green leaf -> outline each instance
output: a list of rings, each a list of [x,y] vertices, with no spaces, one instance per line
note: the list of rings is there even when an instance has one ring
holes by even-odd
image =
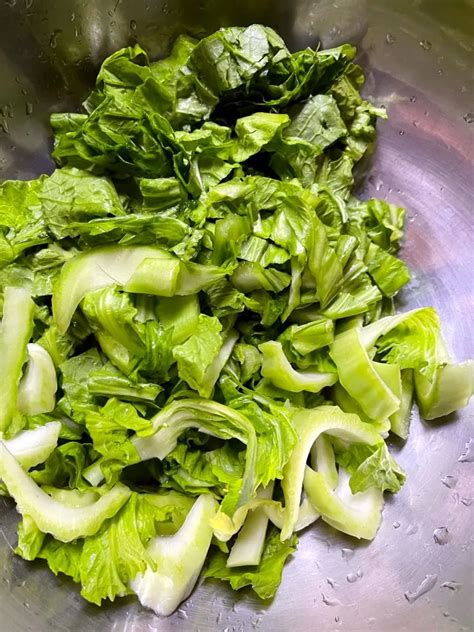
[[[162,390],[160,386],[156,384],[130,379],[119,370],[114,367],[111,363],[107,363],[101,368],[91,374],[88,381],[88,389],[90,394],[95,396],[114,397],[133,402],[153,402]]]
[[[46,228],[42,219],[38,196],[38,192],[41,188],[44,177],[40,177],[36,180],[30,181],[4,181],[0,186],[0,269],[13,261],[29,248],[46,243],[48,239]]]
[[[249,585],[261,599],[268,599],[274,596],[280,584],[284,565],[288,557],[296,550],[298,540],[296,534],[284,542],[280,541],[278,529],[272,528],[265,543],[260,564],[256,567],[244,567],[230,568],[226,566],[227,556],[221,551],[214,551],[205,574],[206,578],[214,578],[229,582],[232,588],[236,591]]]
[[[118,195],[112,183],[104,178],[97,178],[85,172],[75,169],[58,169],[50,177],[45,179],[41,188],[38,192],[38,196],[45,221],[49,228],[57,238],[76,235],[77,231],[72,227],[75,222],[86,222],[94,218],[124,215],[125,213]]]
[[[95,400],[88,388],[88,381],[90,374],[102,368],[103,364],[101,357],[96,349],[92,349],[67,360],[60,365],[59,369],[62,376],[62,388],[64,392],[64,396],[59,403],[59,407],[69,416],[79,423],[82,423],[85,411]]]
[[[140,460],[137,451],[130,440],[131,431],[136,431],[139,435],[153,432],[151,422],[139,416],[135,407],[130,403],[125,403],[111,397],[101,409],[89,409],[85,414],[85,424],[88,432],[91,437],[94,449],[103,457],[100,462],[101,468],[110,483],[111,479],[116,480],[115,474],[119,472],[128,464],[135,463]]]
[[[179,376],[188,383],[190,387],[198,391],[201,396],[210,397],[214,384],[208,378],[207,372],[220,352],[223,342],[221,335],[222,326],[218,319],[200,314],[196,331],[182,344],[174,348],[173,355],[177,362]]]
[[[63,487],[67,486],[72,489],[83,489],[88,486],[82,476],[82,474],[88,462],[88,446],[77,441],[69,441],[54,449],[41,468],[33,470],[30,474],[33,480],[41,486],[45,485],[57,487]]]
[[[239,87],[251,79],[255,73],[264,68],[270,59],[287,53],[283,42],[273,30],[260,25],[252,25],[248,27],[233,27],[221,30],[200,41],[191,53],[189,64],[191,70],[195,72],[199,80],[211,90],[216,95]]]
[[[342,450],[337,455],[337,462],[351,474],[350,485],[352,493],[363,492],[373,486],[383,492],[388,491],[394,493],[398,492],[405,481],[406,475],[389,452],[386,443],[382,442],[378,445],[372,446],[364,444],[352,444],[349,448]]]
[[[93,536],[85,539],[81,554],[79,565],[80,580],[82,585],[81,595],[89,601],[100,605],[103,599],[113,600],[118,596],[124,596],[132,592],[128,584],[139,572],[144,572],[148,565],[154,566],[153,559],[146,549],[147,542],[155,533],[155,520],[163,518],[163,510],[159,509],[149,502],[146,496],[134,493],[116,516],[104,523],[101,529]]]
[[[405,285],[410,281],[410,274],[408,268],[403,262],[373,243],[369,245],[366,257],[366,261],[369,273],[385,296],[392,297]]]

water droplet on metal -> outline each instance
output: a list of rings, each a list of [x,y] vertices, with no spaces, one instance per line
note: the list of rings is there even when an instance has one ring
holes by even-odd
[[[356,574],[359,579],[363,577],[363,571],[359,570],[357,570]]]
[[[30,604],[29,603],[25,601],[24,603],[23,601],[23,605],[27,608],[29,609],[30,608]]]
[[[460,502],[464,505],[468,507],[472,505],[474,501],[474,499],[473,498],[469,498],[464,497],[460,498]]]
[[[188,619],[188,615],[186,611],[183,609],[178,609],[177,612],[177,617],[184,620]]]
[[[327,583],[333,588],[337,587],[337,585],[336,581],[331,578],[327,577],[329,578],[326,578]]]
[[[346,580],[350,583],[354,583],[356,582],[358,578],[356,574],[354,573],[350,573],[346,576]]]
[[[427,51],[431,49],[432,48],[432,44],[429,40],[423,39],[424,40],[420,40],[419,43],[420,47]]]
[[[474,113],[472,112],[467,112],[463,117],[465,121],[469,124],[473,123],[474,121]]]
[[[400,526],[400,522],[396,521],[394,522],[393,523],[393,528],[398,529]]]
[[[135,30],[137,29],[137,23],[136,21],[132,19],[129,24],[130,25],[130,29],[134,31]]]
[[[30,9],[33,3],[33,0],[25,0],[25,7],[26,9]]]
[[[414,96],[410,96],[409,98],[410,102],[415,103],[416,101],[416,96],[412,95]]]
[[[30,102],[25,102],[25,112],[27,116],[31,115],[33,111],[33,104]]]
[[[444,611],[443,614],[444,617],[449,617],[450,615],[451,614],[447,611]]]
[[[458,459],[459,462],[474,462],[474,439],[470,438],[468,442],[467,442],[465,446],[465,450],[460,456]]]
[[[9,103],[0,107],[0,114],[5,118],[13,118],[14,114],[12,105]]]
[[[417,525],[414,525],[412,524],[407,527],[406,532],[405,530],[406,535],[412,535],[417,533],[418,531],[418,529]]]
[[[400,136],[402,136],[406,133],[405,132],[404,130],[400,130],[399,133]]]
[[[4,118],[3,118],[0,124],[0,126],[5,134],[9,134],[9,126],[7,120]]]
[[[63,31],[60,29],[58,29],[52,32],[50,36],[49,45],[52,49],[55,49],[57,46],[57,41],[58,35]]]
[[[415,128],[418,127],[418,121],[414,120],[413,119],[412,124]]]
[[[451,475],[445,475],[441,480],[441,481],[444,485],[450,489],[452,489],[456,487],[458,480],[459,479],[455,476]]]
[[[425,576],[423,580],[414,591],[408,591],[403,594],[409,603],[413,603],[419,598],[431,590],[436,584],[438,577],[436,574],[430,574]]]
[[[219,612],[216,618],[216,623],[220,623],[222,617],[222,613],[220,612]]]
[[[340,617],[338,616],[337,615],[334,619],[334,620],[337,624],[340,620]]]
[[[347,560],[351,559],[354,555],[355,551],[353,549],[347,548],[343,548],[341,549],[342,557]]]
[[[447,588],[453,591],[457,591],[458,590],[462,587],[462,583],[461,583],[454,581],[446,581],[441,584],[441,588]]]
[[[447,544],[450,540],[450,535],[448,529],[445,527],[438,527],[440,528],[435,529],[433,533],[433,538],[436,544],[443,545]]]
[[[167,3],[166,2],[162,4],[161,11],[163,14],[167,14],[169,11],[169,7]]]
[[[321,593],[322,597],[322,600],[325,605],[332,606],[341,606],[342,604],[338,599],[329,597],[323,593]]]
[[[396,39],[393,34],[389,32],[389,33],[386,34],[385,39],[386,44],[391,45],[396,41]]]

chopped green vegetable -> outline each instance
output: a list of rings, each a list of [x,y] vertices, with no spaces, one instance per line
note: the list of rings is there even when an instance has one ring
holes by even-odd
[[[46,350],[38,344],[30,343],[27,346],[28,362],[18,388],[18,409],[21,413],[32,416],[53,411],[55,407],[55,394],[57,390],[57,386],[56,371],[52,359]]]
[[[0,441],[0,476],[17,505],[20,513],[29,515],[44,533],[51,533],[58,541],[69,542],[77,538],[95,533],[100,527],[103,521],[114,515],[127,499],[130,494],[130,490],[122,484],[118,484],[103,495],[92,505],[83,508],[67,507],[55,500],[39,487],[24,471],[4,443]]]
[[[235,591],[245,587],[249,585],[261,599],[268,599],[273,597],[280,583],[284,565],[287,559],[296,549],[298,540],[296,535],[292,535],[290,539],[284,542],[280,542],[279,533],[274,527],[267,537],[263,549],[260,563],[256,566],[248,566],[230,567],[225,554],[220,551],[215,551],[211,557],[205,576],[228,581]]]
[[[18,414],[17,407],[18,390],[22,372],[23,365],[27,358],[27,345],[33,330],[34,304],[26,290],[12,287],[7,287],[4,292],[3,317],[0,332],[0,378],[2,386],[0,393],[0,432],[6,432],[14,416]]]
[[[206,558],[212,537],[212,529],[210,521],[216,510],[218,504],[210,495],[202,495],[196,501],[178,532],[171,536],[157,536],[148,544],[147,553],[151,561],[150,566],[145,571],[131,578],[130,586],[137,595],[142,605],[152,608],[157,614],[168,615],[172,613],[184,599],[188,597],[194,587]]]
[[[31,181],[5,181],[0,186],[0,484],[22,513],[16,552],[27,560],[44,559],[53,573],[64,573],[80,584],[82,597],[95,604],[132,594],[158,614],[170,614],[190,594],[208,557],[206,576],[228,581],[235,591],[249,585],[262,600],[274,597],[287,559],[296,550],[296,533],[320,519],[352,537],[372,539],[380,526],[384,492],[397,493],[406,477],[384,442],[390,432],[407,439],[413,399],[426,419],[441,417],[467,404],[474,388],[474,362],[452,363],[446,351],[436,310],[426,307],[394,315],[395,297],[410,280],[409,268],[398,257],[406,211],[381,199],[358,200],[353,193],[355,168],[375,142],[376,121],[387,113],[362,98],[363,70],[353,62],[357,51],[348,43],[333,49],[291,51],[270,27],[226,27],[201,39],[179,36],[168,57],[153,62],[139,44],[117,51],[105,60],[81,112],[52,114],[56,170]]]

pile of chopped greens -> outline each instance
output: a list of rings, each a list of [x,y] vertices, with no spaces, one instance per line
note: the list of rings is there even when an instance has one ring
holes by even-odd
[[[0,187],[0,383],[0,476],[3,493],[12,496],[22,516],[16,552],[27,560],[44,559],[54,573],[64,573],[80,584],[82,597],[96,604],[132,593],[158,614],[170,614],[192,590],[204,565],[205,576],[225,580],[236,590],[249,585],[263,599],[274,596],[286,560],[297,548],[297,532],[319,519],[355,538],[373,539],[380,525],[384,491],[397,493],[406,478],[384,441],[391,432],[406,440],[413,397],[425,419],[441,417],[467,404],[473,387],[473,363],[452,364],[444,347],[437,312],[428,307],[394,315],[393,298],[411,277],[398,255],[406,211],[379,199],[360,200],[353,196],[353,170],[374,143],[376,119],[386,113],[360,97],[364,77],[351,46],[291,53],[272,29],[254,25],[223,29],[199,41],[182,35],[167,58],[152,62],[139,45],[116,52],[105,61],[81,113],[53,114],[55,172],[31,181],[5,181]]]

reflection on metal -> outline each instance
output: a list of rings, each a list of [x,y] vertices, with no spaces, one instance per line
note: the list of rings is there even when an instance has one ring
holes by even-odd
[[[377,150],[359,175],[361,195],[383,197],[407,207],[409,215],[404,255],[414,272],[414,280],[398,302],[401,309],[433,304],[439,311],[454,358],[462,360],[474,354],[469,315],[473,313],[472,174],[474,169],[472,111],[472,92],[469,86],[472,37],[469,21],[470,1],[391,0],[267,0],[234,2],[183,0],[100,0],[11,0],[0,3],[0,177],[30,178],[54,168],[49,157],[51,141],[47,120],[50,112],[78,108],[102,58],[122,46],[139,40],[155,56],[163,54],[180,31],[202,34],[224,25],[261,22],[277,28],[293,48],[322,43],[328,47],[350,39],[360,47],[360,61],[367,73],[366,94],[388,107],[390,121],[380,123]],[[136,600],[128,598],[101,609],[85,604],[73,583],[53,576],[42,563],[30,564],[12,555],[17,515],[10,502],[0,499],[0,628],[11,632],[68,630],[86,632],[232,630],[358,631],[413,630],[421,631],[470,629],[472,622],[472,509],[473,469],[465,447],[473,433],[472,412],[464,410],[457,418],[428,424],[414,418],[408,443],[394,442],[393,450],[409,476],[403,491],[387,501],[382,528],[373,544],[361,544],[318,523],[302,535],[299,549],[285,571],[282,585],[273,603],[263,604],[248,593],[234,594],[219,583],[203,583],[179,611],[165,621],[142,609]],[[442,525],[451,536],[444,546],[436,543],[432,533]],[[430,587],[411,604],[404,596],[422,585],[426,578]]]

